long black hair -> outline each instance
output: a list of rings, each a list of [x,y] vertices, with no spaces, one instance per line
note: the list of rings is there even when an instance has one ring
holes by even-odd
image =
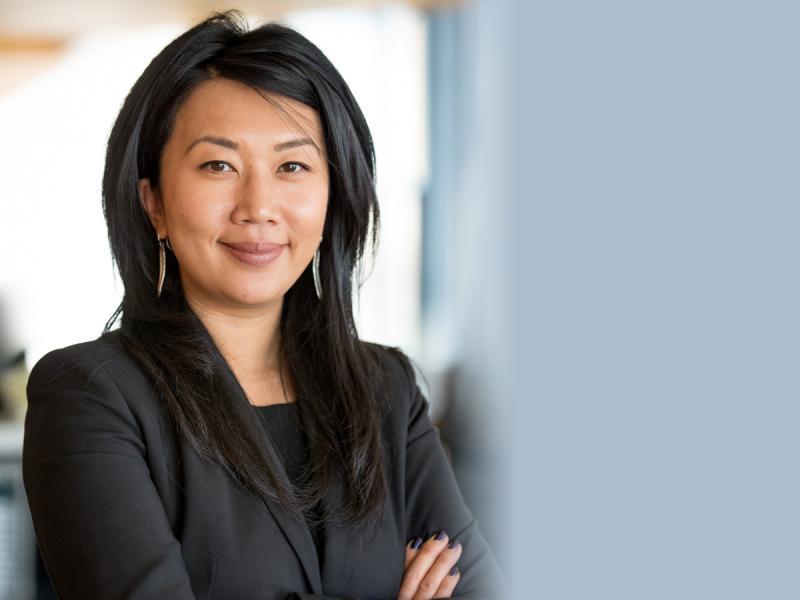
[[[150,373],[175,425],[201,455],[221,463],[244,487],[265,499],[279,501],[297,517],[316,523],[318,504],[332,485],[342,484],[342,503],[335,507],[326,506],[325,521],[352,527],[380,514],[386,494],[387,452],[381,436],[380,400],[381,387],[376,346],[359,340],[352,311],[353,282],[360,288],[366,250],[377,251],[380,214],[375,191],[375,161],[372,139],[365,119],[344,79],[320,50],[293,28],[273,21],[249,30],[244,16],[236,10],[215,13],[175,39],[152,60],[128,94],[109,136],[103,182],[103,205],[113,257],[125,288],[122,302],[104,327],[106,335],[118,319],[124,346]],[[317,299],[310,265],[285,294],[280,322],[280,358],[296,387],[301,420],[309,438],[309,460],[303,486],[284,485],[234,406],[234,392],[215,356],[215,348],[184,298],[176,256],[167,251],[167,277],[160,298],[155,294],[159,253],[156,234],[139,199],[137,181],[145,177],[158,189],[160,156],[173,127],[177,110],[199,83],[217,77],[238,81],[256,90],[291,98],[319,112],[328,155],[329,199],[320,252],[321,300]]]

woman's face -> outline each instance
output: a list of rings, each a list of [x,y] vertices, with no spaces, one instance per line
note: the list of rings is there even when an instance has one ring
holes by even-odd
[[[329,178],[324,142],[319,116],[312,108],[282,96],[271,95],[285,109],[283,113],[251,88],[237,82],[221,78],[205,81],[193,90],[176,114],[174,127],[162,153],[160,190],[152,187],[146,178],[139,181],[140,197],[160,238],[167,237],[179,264],[184,293],[191,304],[222,311],[258,310],[280,301],[311,261],[322,236],[328,202]]]

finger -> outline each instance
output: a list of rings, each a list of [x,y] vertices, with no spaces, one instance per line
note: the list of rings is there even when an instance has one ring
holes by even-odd
[[[435,597],[437,591],[440,586],[448,577],[452,569],[461,555],[462,551],[462,546],[453,539],[443,551],[441,551],[419,584],[414,600],[429,600]]]
[[[398,595],[398,600],[409,600],[415,597],[420,583],[438,556],[447,546],[447,532],[441,531],[424,542],[416,552],[406,569],[404,575]],[[438,584],[431,591],[435,590]]]
[[[421,546],[424,540],[420,537],[416,537],[409,541],[410,542],[406,545],[405,568],[407,568],[413,559],[416,555],[420,546]]]
[[[447,598],[451,597],[459,580],[460,580],[461,574],[457,566],[453,566],[444,579],[435,593],[434,598]]]

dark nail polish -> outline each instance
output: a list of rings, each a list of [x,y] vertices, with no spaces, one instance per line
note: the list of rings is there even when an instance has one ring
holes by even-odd
[[[454,576],[458,573],[458,568],[455,566],[450,570],[449,575]]]
[[[410,547],[415,550],[419,548],[423,541],[421,537],[416,537],[411,543]]]
[[[445,534],[447,533],[443,530],[436,535],[435,540],[439,541],[445,538],[447,534]]]
[[[448,544],[448,548],[450,549],[453,549],[457,547],[459,544],[459,542],[455,540],[453,540]]]

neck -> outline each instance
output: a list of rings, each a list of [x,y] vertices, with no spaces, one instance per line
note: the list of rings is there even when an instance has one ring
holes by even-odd
[[[280,346],[280,320],[282,305],[282,298],[267,308],[251,312],[227,312],[210,307],[187,295],[187,302],[209,332],[228,363],[240,381],[253,381],[265,379],[278,370],[278,353]]]

